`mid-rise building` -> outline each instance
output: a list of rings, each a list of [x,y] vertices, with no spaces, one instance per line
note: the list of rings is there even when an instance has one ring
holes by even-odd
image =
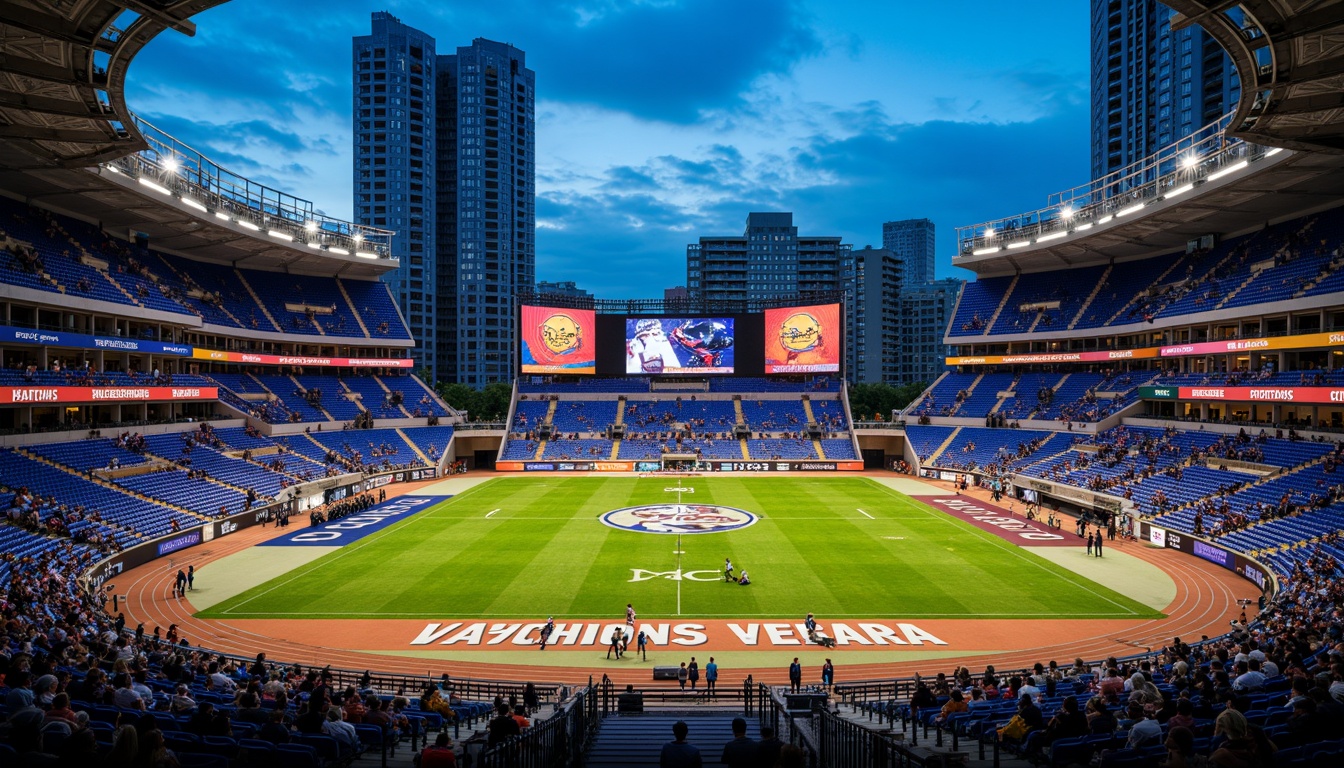
[[[944,335],[955,312],[957,300],[965,281],[953,278],[947,278],[920,285],[906,285],[901,292],[899,306],[899,337],[900,341],[899,370],[894,384],[905,384],[915,382],[933,382],[946,368],[945,360],[951,348],[943,343]]]
[[[541,281],[537,283],[535,292],[538,301],[545,302],[548,298],[563,299],[567,307],[578,303],[585,303],[591,305],[595,299],[592,293],[579,287],[574,281]]]
[[[435,38],[402,23],[386,11],[372,14],[372,34],[354,38],[355,132],[355,221],[396,230],[401,267],[389,280],[417,343],[415,357],[439,379],[476,386],[512,379],[517,340],[512,297],[535,285],[535,75],[525,65],[525,53],[513,46],[479,38],[449,55],[436,55]]]
[[[904,284],[915,285],[931,282],[935,276],[935,254],[936,250],[935,225],[929,218],[885,222],[882,226],[882,248],[893,252],[903,265],[902,272]]]
[[[698,242],[687,246],[687,290],[691,296],[707,301],[734,301],[765,300],[795,296],[801,293],[838,291],[844,288],[844,268],[852,246],[841,242],[841,237],[800,237],[789,212],[753,212],[748,214],[744,236],[701,237]]]
[[[1224,49],[1196,23],[1174,31],[1171,26],[1173,11],[1156,0],[1091,0],[1091,116],[1092,178],[1098,179],[1150,155],[1212,123],[1235,105],[1239,97],[1239,82],[1234,68]],[[1227,13],[1239,13],[1235,7]]]

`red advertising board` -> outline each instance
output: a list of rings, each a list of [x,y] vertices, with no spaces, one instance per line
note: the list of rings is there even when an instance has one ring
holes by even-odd
[[[1344,404],[1344,389],[1327,387],[1234,387],[1207,386],[1203,387],[1179,387],[1179,399],[1245,402],[1269,402],[1315,404]]]
[[[277,365],[321,367],[388,368],[414,368],[414,360],[407,358],[358,358],[307,356],[289,356],[197,349],[192,352],[195,359],[223,362],[264,365]]]
[[[119,402],[180,401],[205,401],[218,399],[218,390],[214,387],[93,387],[68,386],[23,386],[19,387],[0,387],[0,404],[35,405]]]

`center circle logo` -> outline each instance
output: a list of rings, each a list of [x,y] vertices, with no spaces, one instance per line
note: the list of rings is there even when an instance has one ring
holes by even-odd
[[[695,534],[724,532],[741,529],[753,525],[758,519],[757,515],[740,509],[716,505],[698,504],[651,504],[641,506],[621,508],[606,513],[599,518],[603,524],[614,528],[644,533],[667,534]]]

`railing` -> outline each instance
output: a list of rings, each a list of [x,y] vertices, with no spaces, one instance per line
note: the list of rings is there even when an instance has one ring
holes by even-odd
[[[955,259],[987,255],[1007,248],[1027,245],[1047,237],[1051,240],[1110,221],[1160,198],[1169,199],[1184,193],[1243,162],[1281,152],[1223,135],[1233,114],[1229,112],[1218,120],[1139,161],[1086,184],[1049,196],[1047,207],[992,221],[958,228],[958,252]]]
[[[559,705],[557,711],[544,721],[533,723],[532,727],[520,735],[484,751],[474,765],[484,768],[556,768],[581,765],[583,755],[596,731],[601,718],[597,705],[597,689],[589,685]]]
[[[828,764],[821,761],[817,740],[809,719],[813,713],[805,717],[790,710],[781,691],[763,683],[752,686],[750,677],[744,686],[744,694],[747,698],[747,716],[755,713],[759,727],[769,726],[781,741],[798,747],[806,756],[806,765],[810,768],[820,768]]]
[[[102,164],[103,168],[135,178],[151,189],[178,198],[201,213],[239,224],[265,236],[341,256],[355,255],[363,258],[389,260],[392,231],[370,227],[327,216],[314,210],[313,203],[260,184],[221,167],[201,153],[135,115],[133,122],[149,145],[146,150]]]

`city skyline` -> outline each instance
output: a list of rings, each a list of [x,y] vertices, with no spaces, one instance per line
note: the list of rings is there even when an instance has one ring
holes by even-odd
[[[939,227],[936,277],[967,276],[950,268],[957,227],[1040,207],[1049,194],[1088,180],[1088,9],[1062,3],[1022,8],[1001,17],[987,1],[956,9],[888,7],[874,3],[832,8],[819,2],[649,3],[572,5],[460,3],[448,8],[405,2],[371,4],[293,2],[280,9],[239,0],[200,14],[197,37],[161,36],[138,57],[127,84],[131,109],[239,173],[308,199],[333,216],[351,217],[350,51],[338,42],[366,32],[370,11],[388,10],[452,48],[483,36],[525,49],[537,79],[537,280],[572,281],[601,298],[655,297],[684,279],[681,253],[698,232],[734,232],[749,211],[791,211],[803,231],[834,233],[857,247],[881,245],[883,221],[928,217]],[[969,29],[960,20],[976,12],[998,21]],[[307,9],[306,24],[294,29],[283,21]]]

